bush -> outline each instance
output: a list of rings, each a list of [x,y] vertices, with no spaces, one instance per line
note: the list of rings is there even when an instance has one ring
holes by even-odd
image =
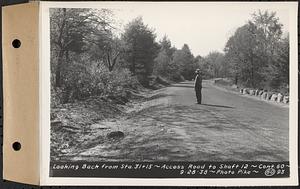
[[[108,75],[108,84],[102,89],[105,91],[104,95],[107,96],[124,96],[127,94],[125,94],[127,89],[137,89],[138,85],[139,87],[140,85],[136,77],[132,76],[129,70],[125,69],[118,69],[120,70],[115,70],[111,72],[106,72]],[[99,84],[100,83],[103,75],[100,74],[99,76],[100,80]]]
[[[132,76],[129,70],[120,68],[111,72],[103,65],[92,62],[88,65],[86,64],[87,60],[82,59],[77,62],[72,62],[72,65],[68,66],[64,71],[64,76],[63,87],[54,89],[52,86],[51,91],[51,105],[56,106],[60,104],[71,102],[77,100],[83,100],[87,99],[92,96],[109,97],[125,97],[128,89],[137,89],[139,84],[136,78]]]

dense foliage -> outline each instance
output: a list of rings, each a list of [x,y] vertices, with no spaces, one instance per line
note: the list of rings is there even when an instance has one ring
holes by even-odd
[[[123,52],[122,42],[117,36],[113,34],[114,26],[114,22],[112,19],[112,13],[108,10],[104,9],[100,10],[80,9],[51,9],[51,83],[52,105],[70,102],[76,100],[84,100],[92,96],[110,97],[113,96],[125,96],[127,89],[135,89],[139,84],[135,76],[125,67],[118,65],[120,57]]]
[[[125,48],[125,53],[124,57],[126,61],[127,65],[126,65],[130,70],[132,74],[137,76],[142,85],[149,87],[149,78],[153,72],[154,60],[157,55],[158,45],[155,41],[156,36],[152,30],[148,28],[148,26],[143,23],[142,18],[139,17],[128,24],[122,37],[126,45]]]
[[[234,78],[236,84],[239,84],[247,87],[271,89],[283,89],[288,87],[289,81],[289,36],[282,36],[282,24],[279,23],[279,20],[274,13],[264,12],[259,11],[258,13],[253,14],[253,18],[245,25],[237,29],[233,36],[230,37],[226,44],[224,62],[226,65],[226,70],[222,76],[225,77],[230,77]]]
[[[155,30],[146,25],[140,16],[129,22],[123,30],[118,27],[111,10],[103,9],[98,10],[88,9],[73,9],[59,8],[50,10],[51,52],[51,85],[53,105],[70,102],[76,100],[84,100],[92,96],[107,97],[126,96],[127,91],[135,89],[139,86],[151,87],[153,80],[176,82],[193,79],[197,68],[201,68],[204,78],[226,77],[231,79],[238,85],[249,87],[278,89],[287,88],[289,81],[289,36],[283,36],[282,27],[275,13],[259,12],[252,15],[252,19],[242,26],[238,28],[228,40],[224,49],[224,53],[214,51],[203,57],[199,55],[195,57],[186,43],[179,49],[175,48],[166,35],[157,43]],[[157,79],[159,77],[167,80]]]
[[[144,24],[141,17],[136,18],[126,25],[125,30],[120,32],[114,19],[112,11],[105,9],[98,10],[88,9],[72,9],[61,8],[57,9],[51,9],[50,29],[51,33],[51,83],[52,105],[55,106],[62,103],[66,103],[78,100],[84,100],[92,96],[107,97],[112,97],[125,96],[129,90],[133,90],[140,86],[148,87],[156,81],[167,83],[161,76],[171,81],[181,81],[185,79],[192,79],[196,64],[188,46],[184,45],[182,49],[178,50],[171,46],[170,40],[165,37],[160,43],[156,42],[156,36],[155,31]]]
[[[282,29],[282,25],[277,17],[275,12],[259,11],[253,14],[251,19],[244,25],[238,28],[235,32],[228,40],[224,49],[224,53],[213,51],[204,57],[199,55],[195,57],[190,52],[188,45],[184,45],[181,49],[171,48],[171,43],[165,36],[160,43],[161,48],[156,60],[156,72],[172,80],[180,81],[180,78],[190,80],[194,78],[194,70],[199,67],[202,71],[203,77],[207,79],[214,78],[231,78],[234,84],[244,87],[259,88],[271,90],[281,91],[285,93],[288,91],[289,81],[289,35],[283,35]]]

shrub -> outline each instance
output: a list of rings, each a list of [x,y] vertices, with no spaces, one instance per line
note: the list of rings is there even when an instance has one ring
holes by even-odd
[[[137,89],[140,85],[136,78],[137,77],[132,76],[129,70],[122,68],[110,72],[104,65],[89,61],[83,58],[75,62],[75,61],[64,70],[64,76],[63,87],[54,89],[52,86],[51,91],[51,105],[56,106],[60,104],[71,102],[77,100],[83,100],[87,99],[92,96],[107,97],[125,97],[128,89]]]

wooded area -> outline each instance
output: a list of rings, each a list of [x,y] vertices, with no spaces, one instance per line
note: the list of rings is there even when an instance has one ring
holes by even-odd
[[[229,38],[225,48],[225,62],[228,63],[225,70],[225,78],[228,73],[231,77],[235,77],[236,83],[242,82],[246,87],[259,88],[278,89],[283,88],[287,88],[289,83],[289,36],[283,36],[282,31],[282,25],[277,17],[275,12],[270,13],[266,11],[264,12],[259,11],[259,12],[252,15],[252,19],[245,25],[237,29],[233,36]]]
[[[77,9],[57,8],[50,11],[51,51],[51,83],[52,105],[87,99],[92,96],[110,97],[108,96],[127,97],[129,90],[137,90],[142,87],[155,88],[153,82],[158,79],[166,83],[193,79],[197,68],[201,68],[205,79],[220,77],[231,78],[234,83],[239,86],[288,92],[289,78],[289,35],[283,35],[282,26],[275,12],[261,11],[254,13],[246,24],[238,28],[228,40],[223,53],[215,51],[206,56],[193,55],[188,45],[184,44],[180,50],[174,47],[166,35],[158,42],[154,29],[144,23],[140,16],[128,23],[123,32],[118,26],[117,22],[114,18],[113,11],[108,9]]]

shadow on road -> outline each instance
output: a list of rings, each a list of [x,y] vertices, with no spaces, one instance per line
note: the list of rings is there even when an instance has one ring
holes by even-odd
[[[215,107],[228,108],[234,109],[236,107],[226,106],[220,105],[206,104],[198,104],[201,105]]]
[[[173,87],[181,87],[190,88],[194,88],[194,85],[178,84],[174,84],[170,86]],[[207,87],[203,87],[201,88],[205,88]]]

